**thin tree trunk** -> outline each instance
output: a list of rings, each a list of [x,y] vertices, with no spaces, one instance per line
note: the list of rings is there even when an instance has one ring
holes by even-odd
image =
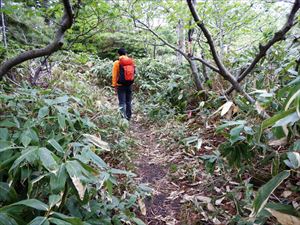
[[[183,20],[181,19],[179,19],[177,27],[178,46],[179,49],[184,52],[185,50],[185,40],[184,33]],[[183,56],[178,51],[177,54],[177,62],[178,64],[182,64],[183,60]]]
[[[191,71],[192,69],[192,74],[196,87],[197,91],[201,91],[205,89],[204,88],[200,79],[199,72],[196,64],[195,61],[194,61],[190,59],[188,59],[188,61],[190,65]]]
[[[4,47],[7,48],[7,44],[6,33],[5,21],[4,14],[5,13],[1,12],[1,19],[2,25],[1,23],[2,29],[2,36]],[[2,10],[2,0],[0,0],[0,10]]]

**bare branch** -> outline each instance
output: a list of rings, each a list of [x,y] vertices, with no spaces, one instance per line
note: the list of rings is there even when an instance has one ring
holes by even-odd
[[[166,45],[171,48],[177,52],[178,52],[183,55],[186,59],[188,59],[188,55],[186,54],[181,50],[173,45],[169,43],[158,34],[146,24],[141,21],[137,19],[134,20],[139,23],[145,27],[141,27],[137,26],[138,28],[145,29],[149,31],[161,41]]]
[[[295,0],[294,4],[286,22],[280,30],[276,32],[272,38],[268,41],[266,45],[260,45],[259,47],[259,51],[251,63],[246,69],[245,71],[238,76],[237,81],[240,82],[251,72],[259,61],[265,56],[267,52],[275,43],[280,41],[285,40],[285,36],[288,31],[295,25],[294,20],[295,17],[297,12],[300,8],[300,0]],[[229,95],[234,89],[232,86],[230,89],[225,92]]]
[[[73,13],[71,5],[69,0],[62,0],[64,7],[64,14],[60,23],[60,25],[56,33],[54,41],[44,48],[31,50],[24,52],[13,58],[9,59],[0,65],[0,79],[13,67],[22,63],[30,59],[38,58],[39,57],[49,55],[58,50],[62,47],[63,43],[64,33],[72,26],[73,22]]]
[[[219,69],[216,67],[212,65],[202,58],[198,57],[194,57],[190,59],[194,60],[199,61],[206,66],[214,71],[218,73],[220,73]]]
[[[208,43],[214,60],[218,68],[219,72],[219,73],[224,79],[229,81],[235,89],[243,95],[244,95],[247,100],[252,103],[255,103],[255,101],[249,94],[244,91],[235,78],[225,67],[222,62],[216,50],[214,42],[211,35],[207,29],[206,28],[204,24],[200,19],[196,11],[193,3],[192,0],[187,0],[187,3],[189,7],[191,13],[197,25],[202,31]]]
[[[204,90],[204,88],[199,78],[199,74],[198,69],[195,63],[188,55],[178,48],[173,45],[169,43],[153,30],[146,24],[141,21],[137,19],[134,19],[134,21],[135,25],[139,28],[148,30],[149,31],[161,41],[166,45],[175,51],[179,53],[189,62],[192,73],[196,87],[198,91]],[[137,26],[136,22],[137,22],[142,25],[144,26],[142,27]]]

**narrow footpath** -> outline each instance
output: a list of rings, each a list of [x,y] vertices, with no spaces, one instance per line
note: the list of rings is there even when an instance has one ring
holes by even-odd
[[[173,192],[179,191],[179,187],[171,181],[168,175],[167,156],[162,146],[160,146],[158,138],[154,131],[149,126],[133,120],[132,127],[132,133],[138,141],[138,155],[135,161],[136,171],[138,175],[138,182],[147,184],[154,190],[151,198],[145,200],[146,211],[143,217],[144,222],[149,225],[175,225],[179,224],[180,212],[181,207],[179,198],[174,199],[169,195]]]

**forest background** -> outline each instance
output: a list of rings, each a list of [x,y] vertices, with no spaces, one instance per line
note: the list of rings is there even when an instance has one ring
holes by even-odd
[[[134,87],[135,97],[134,101],[135,117],[133,123],[151,127],[168,158],[164,164],[168,171],[168,181],[179,184],[180,188],[169,195],[170,199],[180,199],[180,209],[175,216],[178,224],[300,224],[300,199],[299,190],[300,146],[299,131],[300,109],[300,51],[299,0],[274,1],[246,0],[166,0],[162,1],[130,0],[85,1],[65,0],[0,0],[1,25],[0,68],[0,189],[0,224],[144,224],[147,215],[145,202],[154,195],[156,190],[136,179],[138,173],[135,162],[140,155],[136,150],[140,145],[132,132],[132,125],[121,118],[116,107],[117,103],[111,84],[111,69],[118,49],[123,46],[136,61],[137,71]],[[168,224],[176,224],[172,221],[161,220]]]

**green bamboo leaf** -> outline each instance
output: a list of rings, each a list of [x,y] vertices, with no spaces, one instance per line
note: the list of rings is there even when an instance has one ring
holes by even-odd
[[[57,174],[51,174],[50,179],[50,186],[53,193],[59,193],[64,190],[65,184],[68,176],[65,168],[65,164],[61,164],[59,167]]]
[[[63,214],[57,212],[53,212],[53,217],[63,220],[73,225],[86,225],[78,218],[67,216]]]
[[[9,184],[8,183],[0,182],[0,202],[12,202],[17,199],[17,194],[14,188],[9,186]]]
[[[238,120],[236,121],[232,121],[226,122],[226,123],[219,126],[218,126],[216,130],[217,132],[222,130],[228,127],[233,126],[240,125],[244,125],[248,122],[244,120]]]
[[[42,211],[48,211],[49,209],[48,205],[47,205],[44,203],[36,199],[26,199],[28,200],[23,200],[10,205],[11,206],[22,205],[26,206]]]
[[[43,118],[49,114],[49,107],[47,106],[45,106],[41,108],[40,109],[38,113],[38,119],[42,119]]]
[[[276,122],[273,126],[274,127],[278,127],[290,125],[291,126],[300,119],[297,112],[293,112],[295,113],[292,113],[285,117],[277,121]]]
[[[121,174],[129,176],[134,177],[137,175],[129,171],[123,170],[113,168],[109,171],[113,174]]]
[[[29,225],[50,225],[49,221],[48,221],[47,217],[39,217],[41,216],[37,217],[30,222]]]
[[[61,195],[50,195],[49,198],[49,202],[48,204],[50,208],[52,208],[60,202],[62,197]]]
[[[103,169],[107,168],[107,165],[99,156],[89,149],[88,148],[85,152],[86,156],[90,158],[89,159],[99,167]]]
[[[37,159],[38,149],[38,147],[34,146],[35,147],[30,147],[26,149],[21,152],[21,156],[16,159],[11,167],[9,171],[11,171],[20,165],[20,163],[21,163],[25,160],[29,161],[30,162],[31,162]]]
[[[60,113],[59,112],[57,116],[58,120],[58,123],[61,129],[64,130],[66,126],[66,122],[64,121],[66,121],[65,117],[66,116]]]
[[[54,139],[50,139],[49,141],[48,139],[48,143],[52,145],[51,146],[55,148],[58,152],[65,153],[65,152],[60,144]]]
[[[135,224],[140,225],[146,225],[141,219],[137,218],[132,218],[132,220]]]
[[[9,128],[16,127],[16,123],[9,120],[5,120],[0,122],[0,127],[5,127]]]
[[[86,185],[82,182],[83,174],[83,169],[79,162],[75,161],[69,161],[67,162],[66,163],[66,169],[69,175],[76,190],[78,194],[80,199],[83,200],[86,189]]]
[[[274,190],[287,178],[289,177],[290,173],[291,172],[286,170],[284,171],[283,171],[274,177],[264,185],[261,187],[259,189],[257,193],[256,197],[254,201],[253,208],[253,212],[252,210],[251,216],[255,216],[256,215],[263,209],[267,202],[269,197]]]
[[[20,140],[24,147],[27,147],[30,143],[32,139],[31,138],[28,130],[27,130],[23,132],[22,133],[20,139]]]
[[[263,130],[274,125],[276,122],[285,117],[295,112],[296,110],[295,106],[294,108],[292,108],[286,111],[281,112],[276,114],[272,117],[263,121],[261,126],[262,130]]]
[[[18,225],[16,221],[5,213],[0,213],[0,225]]]
[[[298,169],[300,166],[300,153],[296,152],[289,152],[287,153],[288,159],[288,160],[283,161],[287,164],[286,165],[293,169]]]
[[[7,139],[8,141],[9,132],[7,128],[0,128],[0,140],[6,141]]]
[[[54,218],[49,218],[49,222],[50,220],[51,224],[62,225],[72,225],[72,224],[60,219]]]
[[[54,159],[53,157],[53,153],[46,148],[39,148],[39,150],[38,152],[40,160],[42,164],[48,171],[56,174],[59,168],[57,163]]]

